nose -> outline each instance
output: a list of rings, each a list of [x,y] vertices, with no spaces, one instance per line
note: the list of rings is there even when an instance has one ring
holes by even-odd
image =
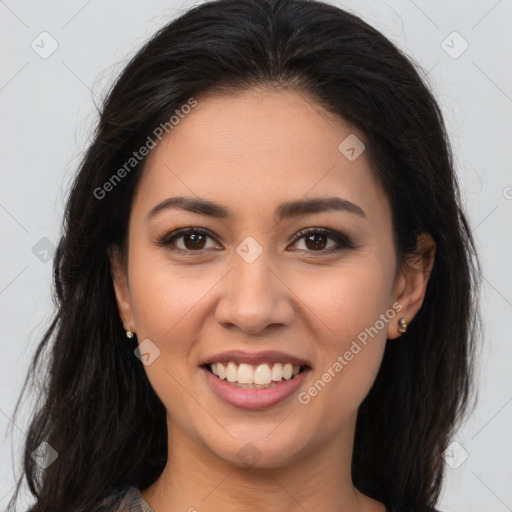
[[[225,327],[235,326],[246,334],[255,335],[266,333],[269,326],[290,325],[294,319],[293,295],[290,288],[278,271],[271,267],[271,263],[264,252],[254,261],[248,262],[238,255],[234,256],[234,266],[221,282],[221,298],[216,309],[216,320]]]

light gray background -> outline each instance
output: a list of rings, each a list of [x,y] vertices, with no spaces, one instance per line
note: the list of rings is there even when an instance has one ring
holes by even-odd
[[[28,399],[25,412],[14,427],[14,438],[6,437],[15,402],[40,335],[47,326],[53,307],[51,300],[51,251],[44,236],[55,245],[59,236],[65,193],[89,139],[97,117],[92,98],[99,98],[141,44],[172,17],[190,7],[193,2],[100,0],[55,2],[0,0],[0,142],[1,174],[0,205],[1,244],[0,259],[1,366],[0,375],[0,509],[5,508],[20,469],[19,454],[31,404]],[[512,512],[512,346],[510,335],[512,324],[512,174],[511,170],[512,118],[512,0],[453,1],[399,0],[332,2],[353,11],[382,32],[416,60],[426,72],[443,111],[454,150],[464,199],[483,262],[482,308],[485,325],[485,339],[480,358],[480,398],[474,414],[456,436],[454,450],[447,456],[455,468],[447,466],[446,486],[438,508],[445,512]],[[30,45],[39,45],[39,52],[48,51],[51,40],[39,35],[46,30],[59,46],[49,58],[42,58]],[[466,40],[470,47],[456,58],[452,58],[462,50]]]

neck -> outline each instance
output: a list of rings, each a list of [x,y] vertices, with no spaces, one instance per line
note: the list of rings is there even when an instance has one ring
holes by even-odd
[[[385,507],[380,503],[360,493],[353,485],[351,477],[351,463],[355,418],[353,418],[343,431],[328,442],[324,440],[309,449],[308,453],[300,453],[283,465],[268,466],[240,467],[215,455],[206,446],[198,444],[176,427],[168,425],[169,437],[168,441],[169,451],[167,464],[159,478],[141,494],[155,512],[165,512],[171,510],[180,510],[192,512],[216,512],[221,509],[226,512],[252,511],[280,512],[284,511],[299,512],[319,510],[332,510],[338,512],[385,512]]]

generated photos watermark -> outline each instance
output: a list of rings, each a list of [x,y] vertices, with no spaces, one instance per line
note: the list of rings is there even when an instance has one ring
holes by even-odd
[[[112,191],[121,181],[134,168],[149,154],[150,150],[157,146],[155,139],[162,140],[164,133],[168,134],[178,125],[180,121],[186,117],[197,104],[197,100],[192,97],[179,108],[175,110],[175,114],[170,117],[168,121],[162,123],[154,129],[152,133],[153,137],[151,135],[147,137],[146,141],[138,150],[133,152],[131,157],[100,187],[95,188],[93,192],[96,199],[101,200],[106,197],[107,193]]]
[[[345,351],[343,355],[338,355],[337,359],[333,363],[311,387],[306,391],[299,393],[298,400],[301,404],[306,405],[334,378],[343,370],[356,355],[360,353],[363,348],[367,345],[369,337],[373,339],[396,315],[396,313],[401,311],[403,307],[400,303],[396,302],[385,313],[381,314],[378,320],[371,326],[366,328],[357,335],[357,340],[353,340],[349,349]]]

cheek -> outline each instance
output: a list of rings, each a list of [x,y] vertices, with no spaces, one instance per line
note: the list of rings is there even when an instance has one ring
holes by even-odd
[[[206,270],[197,268],[182,266],[170,263],[159,251],[147,250],[133,251],[130,263],[130,285],[133,303],[133,307],[137,330],[150,338],[162,343],[169,339],[176,338],[179,332],[185,328],[187,323],[186,319],[193,317],[201,300],[210,289],[215,285],[216,277]]]
[[[159,354],[150,365],[145,365],[144,369],[153,388],[167,408],[185,408],[184,397],[180,384],[190,378],[190,372],[197,360],[194,353],[194,342],[197,338],[197,328],[203,320],[199,316],[202,310],[201,305],[206,293],[215,285],[216,279],[206,273],[201,274],[188,268],[172,265],[161,256],[156,258],[153,251],[134,250],[130,262],[130,286],[133,304],[133,309],[139,343],[148,339],[158,348],[148,345]]]
[[[324,346],[330,351],[341,353],[350,347],[351,341],[377,324],[378,334],[373,337],[381,338],[386,336],[386,328],[379,320],[389,307],[391,284],[391,276],[388,269],[384,267],[381,261],[372,254],[368,254],[341,267],[335,271],[330,272],[323,277],[301,279],[301,287],[298,295],[305,298],[305,303],[317,319],[318,333]]]
[[[135,322],[137,326],[137,336],[140,344],[149,339],[156,349],[150,344],[151,350],[157,350],[158,356],[149,364],[143,367],[153,389],[173,418],[182,423],[187,423],[198,411],[194,410],[188,394],[182,390],[188,386],[187,382],[194,362],[194,342],[197,338],[196,328],[201,321],[198,317],[201,310],[201,300],[207,291],[214,286],[215,280],[205,274],[202,278],[192,277],[194,273],[178,266],[171,266],[163,257],[155,258],[154,251],[134,251],[131,257],[130,284]]]
[[[329,275],[328,285],[308,295],[308,305],[318,318],[319,330],[315,329],[315,342],[319,359],[318,366],[301,401],[312,413],[309,417],[314,423],[320,417],[326,431],[335,431],[342,419],[350,417],[357,409],[369,391],[376,377],[382,358],[386,342],[387,326],[395,315],[395,311],[389,309],[389,291],[391,284],[389,271],[378,258],[368,256],[366,260],[346,267]]]

